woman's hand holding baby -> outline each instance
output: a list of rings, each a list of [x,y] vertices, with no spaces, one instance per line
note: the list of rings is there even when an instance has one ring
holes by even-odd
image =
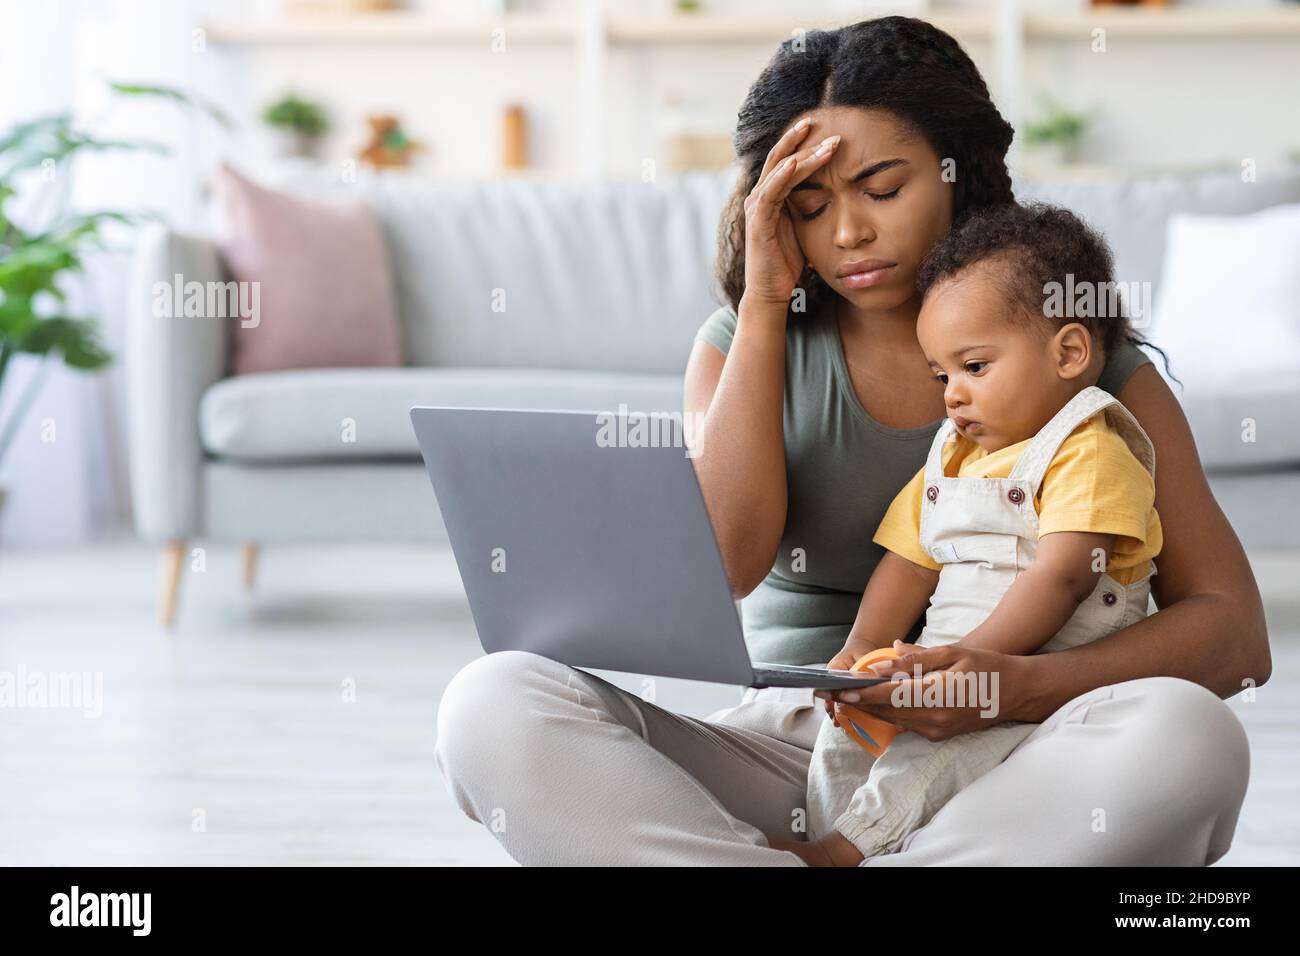
[[[871,666],[871,672],[884,678],[899,675],[900,680],[857,689],[815,691],[815,696],[851,704],[858,709],[932,741],[944,740],[957,735],[986,728],[992,722],[1024,719],[1035,710],[1033,671],[1036,659],[954,644],[925,648],[896,641],[901,657]],[[996,686],[998,713],[990,718],[976,700],[968,706],[925,706],[895,705],[893,695],[900,690],[904,701],[923,700],[924,683],[935,680],[941,672],[951,672],[965,676],[974,675],[978,686]]]
[[[877,648],[893,646],[897,650],[912,647],[895,638],[905,635],[925,610],[938,580],[938,573],[922,567],[892,552],[886,551],[877,565],[866,586],[857,616],[844,646],[827,665],[832,669],[849,669],[862,656]],[[826,701],[826,713],[835,721],[834,700]],[[829,692],[819,691],[816,696],[826,697]]]
[[[877,649],[878,645],[857,637],[851,632],[849,639],[841,650],[831,660],[828,664],[828,670],[848,670],[864,655],[873,650]],[[827,699],[825,703],[825,711],[835,725],[839,726],[837,715],[837,708],[835,700]],[[817,696],[824,696],[820,692]]]

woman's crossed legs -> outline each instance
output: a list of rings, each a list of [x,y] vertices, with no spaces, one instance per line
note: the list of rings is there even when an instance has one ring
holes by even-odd
[[[452,679],[439,706],[436,763],[460,810],[486,826],[513,858],[526,865],[804,865],[794,854],[769,848],[765,836],[797,831],[804,812],[808,763],[825,711],[807,689],[751,690],[739,704],[699,720],[674,714],[592,675],[525,651],[489,654],[470,663]],[[1248,778],[1249,758],[1245,734],[1233,712],[1211,691],[1181,679],[1159,677],[1099,688],[1068,703],[1045,721],[1003,762],[957,795],[893,854],[866,860],[863,865],[1202,865],[1215,861],[1229,846]]]

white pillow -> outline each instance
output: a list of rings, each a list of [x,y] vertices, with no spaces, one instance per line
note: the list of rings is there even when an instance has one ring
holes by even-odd
[[[1289,204],[1246,215],[1173,214],[1168,222],[1164,266],[1151,329],[1138,331],[1168,353],[1173,373],[1185,384],[1187,394],[1204,394],[1277,383],[1277,377],[1292,383],[1300,382],[1300,204]],[[1162,362],[1154,360],[1163,375]]]

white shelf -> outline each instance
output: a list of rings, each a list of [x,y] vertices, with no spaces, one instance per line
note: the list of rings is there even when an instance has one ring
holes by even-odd
[[[495,29],[505,27],[507,42],[542,43],[576,42],[580,26],[576,18],[544,14],[511,13],[499,17],[443,18],[417,12],[396,11],[365,14],[296,16],[253,19],[215,19],[205,25],[210,42],[251,45],[275,45],[321,43],[392,44],[487,43]],[[1110,36],[1152,39],[1202,38],[1221,39],[1300,37],[1300,5],[1244,10],[1204,8],[1100,8],[1071,13],[1024,13],[1024,32],[1027,40],[1089,39],[1092,29],[1104,28]],[[614,16],[606,20],[606,34],[609,44],[776,43],[789,37],[794,28],[816,29],[839,26],[850,21],[815,19],[804,23],[796,16],[739,17],[705,14],[652,17]],[[937,10],[927,13],[924,18],[961,40],[989,40],[993,33],[993,17],[985,13]]]
[[[494,30],[504,27],[508,41],[534,42],[563,42],[576,40],[580,24],[575,18],[541,14],[506,14],[499,17],[442,18],[406,10],[352,15],[309,15],[246,19],[213,19],[205,25],[210,42],[250,45],[281,45],[315,43],[392,44],[473,42],[488,39]],[[617,44],[688,43],[777,43],[790,37],[793,29],[826,29],[845,25],[852,20],[803,20],[796,16],[739,17],[704,14],[649,17],[623,16],[606,19],[608,42]],[[986,15],[937,12],[926,19],[958,38],[990,36],[992,20]]]
[[[608,35],[611,43],[635,44],[704,42],[713,43],[777,43],[790,37],[794,29],[831,29],[857,22],[856,18],[832,20],[820,19],[805,20],[793,15],[776,17],[772,16],[744,17],[699,14],[652,17],[609,17]],[[992,31],[992,19],[986,14],[946,11],[932,11],[923,18],[959,39],[989,39]]]
[[[805,23],[796,14],[747,16],[703,13],[656,16],[606,15],[603,7],[593,2],[578,4],[578,14],[518,13],[452,19],[409,10],[362,14],[284,16],[256,19],[215,19],[206,24],[208,42],[272,51],[278,47],[311,45],[416,47],[439,44],[481,49],[487,55],[495,31],[504,28],[506,44],[549,45],[575,58],[577,94],[575,100],[583,175],[595,179],[606,174],[604,153],[605,106],[602,95],[612,51],[705,44],[762,46],[770,50],[797,30],[844,26],[846,19],[830,20],[824,6],[811,10]],[[923,17],[963,42],[991,43],[995,66],[994,85],[1003,113],[1014,126],[1021,122],[1018,93],[1024,73],[1025,48],[1034,44],[1090,43],[1094,29],[1105,29],[1108,43],[1128,39],[1157,42],[1185,40],[1259,42],[1300,40],[1300,5],[1246,10],[1222,8],[1091,8],[1069,13],[1028,12],[997,16],[991,2],[988,12],[934,10]]]
[[[1155,39],[1195,38],[1228,39],[1300,36],[1300,5],[1284,7],[1239,10],[1207,8],[1099,8],[1070,13],[1024,13],[1025,33],[1031,39],[1055,40],[1089,38],[1093,29],[1104,28],[1109,36]]]
[[[365,14],[309,15],[245,19],[216,19],[204,24],[209,42],[248,45],[287,45],[325,43],[365,44],[436,44],[481,42],[486,47],[495,30],[505,27],[506,42],[548,43],[573,41],[577,34],[577,23],[573,19],[551,15],[511,14],[496,18],[446,18],[405,11],[388,11]]]

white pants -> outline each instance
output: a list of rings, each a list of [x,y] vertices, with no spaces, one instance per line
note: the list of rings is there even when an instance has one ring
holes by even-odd
[[[874,758],[826,716],[822,721],[809,766],[807,802],[809,839],[820,839],[837,830],[867,858],[899,850],[908,838],[959,792],[1002,762],[1039,727],[1029,722],[1005,721],[935,742],[908,731],[897,735],[879,758]]]
[[[435,760],[450,792],[463,812],[484,825],[514,859],[526,865],[804,865],[795,854],[769,848],[765,834],[800,840],[810,754],[826,711],[809,690],[771,688],[748,691],[740,704],[700,720],[674,714],[589,674],[526,652],[502,652],[475,659],[451,680],[439,705]],[[1246,733],[1233,713],[1212,691],[1179,678],[1155,677],[1099,688],[1068,702],[1040,725],[1010,757],[954,796],[895,853],[865,860],[863,865],[1203,865],[1216,861],[1229,847],[1250,771]]]

